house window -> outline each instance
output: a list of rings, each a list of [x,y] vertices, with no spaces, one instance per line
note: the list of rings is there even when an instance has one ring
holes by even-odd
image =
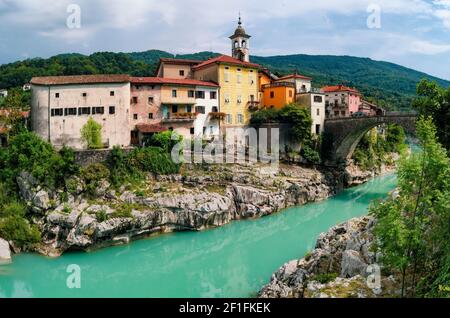
[[[230,80],[230,76],[229,71],[226,70],[224,73],[224,80],[225,82],[229,82]]]
[[[102,114],[100,115],[104,114],[104,107],[92,107],[92,113],[93,115],[98,114]]]
[[[293,98],[291,97],[293,97],[293,93],[292,90],[289,90],[289,97]]]
[[[137,104],[138,102],[138,97],[132,97],[132,102],[133,104]]]
[[[55,93],[55,98],[59,98],[60,97],[60,93]]]
[[[228,124],[232,124],[232,115],[231,114],[227,114],[226,117],[226,123]]]
[[[173,98],[177,98],[177,90],[172,90],[172,96]]]
[[[186,105],[186,111],[187,113],[191,113],[192,111],[192,106],[188,105],[187,107]]]
[[[136,85],[135,88],[137,90],[139,90],[141,86],[140,85]]]
[[[180,76],[185,76],[185,71],[184,70],[180,70],[179,73]]]
[[[190,134],[193,135],[195,134],[195,130],[192,126],[190,129]]]
[[[109,109],[109,113],[110,115],[114,115],[115,113],[115,106],[110,106]]]
[[[90,115],[91,109],[90,107],[82,107],[78,108],[78,115]]]
[[[207,127],[203,127],[203,135],[207,134],[206,133]]]
[[[188,98],[194,98],[195,96],[195,91],[191,90],[189,90],[188,93]]]
[[[242,75],[241,74],[237,74],[237,78],[236,76],[237,80],[237,83],[240,84],[241,83]]]
[[[196,91],[196,98],[199,99],[205,99],[205,91]]]
[[[210,99],[215,100],[217,99],[217,92],[210,92]]]
[[[149,113],[148,116],[149,119],[153,119],[153,113]]]
[[[346,114],[345,110],[344,112],[343,110],[341,113],[342,116],[345,116]]]
[[[274,91],[271,91],[270,94],[270,98],[274,98],[275,96],[275,95]]]
[[[224,99],[225,103],[230,103],[230,94],[225,94],[225,98]]]
[[[178,111],[178,106],[177,105],[173,105],[172,108],[172,113],[177,113]]]
[[[218,111],[218,107],[217,106],[213,106],[212,108],[212,112],[213,112],[217,113]]]
[[[238,114],[237,116],[237,120],[238,124],[243,124],[244,122],[244,118],[242,114]]]
[[[329,101],[326,101],[325,104],[326,107],[329,107],[330,105]]]
[[[77,108],[66,108],[65,111],[65,116],[73,116],[77,114]]]
[[[61,108],[57,108],[59,109],[51,109],[51,117],[56,117],[63,116],[63,109]]]
[[[323,99],[322,96],[314,96],[314,102],[318,103],[322,103]]]
[[[321,126],[322,125],[318,124],[316,126],[316,135],[319,135],[321,131]]]
[[[195,112],[200,114],[204,114],[206,113],[206,109],[205,106],[196,106],[195,108]]]
[[[133,118],[134,120],[138,120],[138,114],[133,114]]]
[[[238,104],[242,103],[242,95],[238,95],[237,98],[237,103],[240,103]]]
[[[169,127],[169,129],[168,130],[172,132],[174,131],[174,128],[173,127]]]
[[[115,92],[114,91],[110,91],[110,95],[111,97],[115,96]]]
[[[317,108],[317,116],[320,116],[320,110],[321,109]]]
[[[148,97],[148,102],[149,104],[153,104],[154,102],[154,97]]]
[[[87,93],[85,92],[83,93],[82,94],[83,97],[87,97]]]
[[[334,115],[335,113],[335,116],[339,116],[339,111],[335,111]]]

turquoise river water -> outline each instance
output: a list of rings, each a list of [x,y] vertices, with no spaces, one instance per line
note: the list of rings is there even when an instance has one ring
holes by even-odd
[[[33,254],[21,254],[14,257],[13,264],[0,267],[0,297],[174,297],[248,297],[255,296],[257,291],[270,280],[271,274],[286,262],[303,257],[307,252],[313,249],[318,235],[336,224],[367,214],[369,205],[372,200],[385,198],[389,192],[395,188],[397,178],[393,175],[377,178],[364,185],[349,189],[326,201],[288,209],[275,215],[256,220],[234,222],[224,227],[202,232],[187,232],[170,234],[135,242],[126,246],[112,247],[89,253],[77,252],[68,253],[59,258],[52,259]],[[81,270],[81,289],[69,289],[66,284],[68,276],[67,269],[70,264],[77,264]]]

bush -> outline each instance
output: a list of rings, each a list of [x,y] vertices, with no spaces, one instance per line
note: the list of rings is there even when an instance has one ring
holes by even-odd
[[[307,163],[315,164],[319,164],[320,162],[320,156],[318,152],[310,147],[309,145],[305,145],[302,149],[301,152],[301,156],[309,162]]]
[[[101,223],[106,221],[107,219],[108,221],[108,216],[105,211],[100,211],[96,213],[96,216],[97,222]]]
[[[182,136],[176,135],[171,131],[168,131],[164,132],[155,134],[147,140],[146,145],[146,147],[154,147],[163,149],[164,152],[170,153],[172,150],[174,146],[183,141],[183,140]]]
[[[336,273],[327,273],[325,274],[318,274],[313,276],[311,280],[316,281],[322,284],[326,284],[331,282],[335,280],[339,275]]]
[[[102,164],[98,163],[97,164],[93,164],[81,170],[81,175],[84,180],[86,184],[86,189],[89,194],[95,194],[96,190],[99,185],[101,180],[109,179],[110,175],[110,172],[106,166]]]
[[[1,206],[0,211],[0,217],[8,217],[12,216],[25,217],[27,211],[26,207],[22,204],[18,202],[14,201],[12,201]]]
[[[37,243],[40,241],[40,233],[36,227],[29,224],[27,220],[21,217],[16,215],[12,215],[2,219],[0,219],[0,237],[1,237],[9,241],[13,241],[20,247],[24,247],[25,245]]]
[[[265,108],[255,112],[252,114],[250,122],[253,126],[258,127],[265,123],[278,122],[280,118],[279,117],[279,112],[277,109],[273,108]]]
[[[136,149],[128,155],[128,160],[129,166],[134,168],[140,171],[153,173],[157,175],[167,175],[179,173],[180,165],[173,162],[169,154],[163,151],[163,149],[151,147],[147,147],[149,148]]]
[[[82,127],[81,131],[81,135],[82,139],[86,144],[88,149],[99,149],[103,148],[101,132],[102,128],[102,125],[96,122],[93,118],[89,118],[88,122]]]
[[[18,174],[23,171],[28,171],[42,184],[50,188],[56,188],[64,184],[66,178],[72,174],[78,172],[78,167],[75,163],[74,152],[67,148],[63,148],[59,153],[54,149],[52,145],[45,141],[35,134],[27,131],[19,134],[11,138],[8,148],[0,150],[0,179],[13,189],[17,189],[15,180]]]

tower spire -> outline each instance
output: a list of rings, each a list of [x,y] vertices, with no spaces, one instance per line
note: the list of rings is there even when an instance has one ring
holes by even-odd
[[[241,12],[239,12],[238,25],[241,26],[242,24],[241,16]]]

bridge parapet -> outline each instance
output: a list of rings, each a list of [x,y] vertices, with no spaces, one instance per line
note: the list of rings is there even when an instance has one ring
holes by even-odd
[[[385,124],[397,124],[401,126],[409,133],[415,133],[415,124],[417,117],[417,113],[409,112],[391,112],[382,116],[338,118],[332,119],[327,119],[325,122],[325,131],[329,139],[329,142],[331,149],[329,149],[330,157],[327,161],[327,164],[332,165],[337,165],[341,162],[344,162],[352,156],[356,147],[364,135],[372,128]]]

